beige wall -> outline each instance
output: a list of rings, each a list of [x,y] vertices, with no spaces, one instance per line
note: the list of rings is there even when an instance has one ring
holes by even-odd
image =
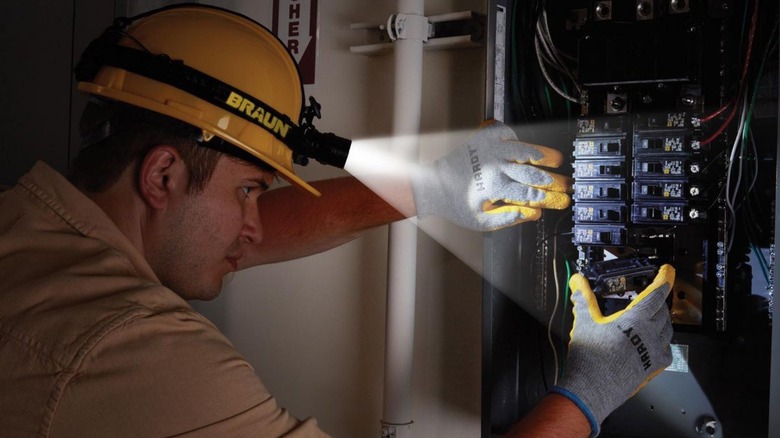
[[[235,275],[215,302],[195,305],[215,321],[249,360],[281,404],[300,417],[315,416],[325,430],[338,437],[378,437],[382,399],[387,231],[384,226],[349,244],[323,254],[296,261],[255,268]],[[414,437],[478,437],[480,432],[481,278],[425,234],[421,234],[418,246],[419,257],[414,376]],[[391,55],[372,57],[351,54],[348,46],[361,43],[364,35],[349,29],[350,22],[384,22],[394,9],[394,1],[328,0],[320,2],[320,17],[317,85],[306,89],[323,105],[322,129],[355,138],[389,133],[392,125],[393,61]],[[483,115],[484,49],[425,52],[422,130],[434,131],[477,126]],[[466,10],[484,11],[484,1],[432,0],[425,3],[427,15]],[[269,12],[259,2],[247,1],[211,2],[235,9],[262,21]],[[308,179],[326,178],[342,172],[314,164],[300,172]],[[480,241],[474,238],[473,251],[479,261]]]

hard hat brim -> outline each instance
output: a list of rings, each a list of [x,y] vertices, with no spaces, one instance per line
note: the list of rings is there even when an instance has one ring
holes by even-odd
[[[79,82],[77,87],[80,91],[107,98],[124,102],[154,111],[177,119],[217,136],[256,157],[275,169],[281,177],[293,185],[301,188],[316,196],[321,196],[320,192],[284,166],[278,163],[272,158],[258,151],[216,126],[211,125],[197,116],[200,111],[172,100],[163,103],[118,89],[87,82]]]

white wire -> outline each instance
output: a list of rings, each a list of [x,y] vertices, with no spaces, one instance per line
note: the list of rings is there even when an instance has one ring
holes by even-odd
[[[546,58],[550,64],[557,68],[558,70],[562,71],[564,70],[563,65],[559,59],[556,55],[554,45],[551,41],[547,39],[542,29],[541,21],[537,21],[535,33],[535,38],[541,39],[542,46],[545,50]]]
[[[541,46],[545,49],[541,53],[543,57],[548,63],[559,71],[563,73],[571,80],[578,92],[581,92],[579,85],[573,76],[571,72],[559,55],[561,52],[557,48],[552,40],[551,35],[547,26],[546,11],[543,9],[542,13],[537,21],[535,36],[535,45],[538,40],[541,40]],[[539,54],[539,50],[537,46],[537,54]]]
[[[743,131],[746,119],[745,113],[743,112],[738,130],[739,144],[738,143],[739,155],[739,161],[737,165],[737,178],[735,187],[730,200],[733,208],[736,204],[737,196],[738,196],[740,187],[742,184],[742,176],[744,165],[744,153],[743,155],[744,144]]]
[[[727,244],[727,250],[730,251],[734,240],[733,238],[735,229],[736,215],[734,205],[738,191],[738,187],[741,181],[742,166],[740,162],[737,184],[732,198],[731,191],[731,178],[732,172],[735,162],[736,152],[740,145],[742,137],[741,133],[744,127],[747,110],[747,94],[744,95],[740,113],[740,121],[730,155],[729,160],[725,190],[726,190],[725,197],[727,207],[730,213],[730,231]]]
[[[552,36],[549,29],[549,25],[545,6],[544,8],[543,6],[541,15],[544,35],[545,34],[547,39],[553,47],[557,47],[553,43]],[[556,48],[555,52],[560,55],[573,61],[577,59],[571,56],[564,52]]]
[[[759,171],[759,167],[757,149],[756,145],[755,138],[752,133],[752,126],[749,131],[749,136],[751,143],[753,154],[754,160],[753,158],[755,168],[753,178],[747,192],[748,193],[752,192],[753,189],[757,180],[758,175]]]
[[[548,340],[553,353],[554,361],[554,375],[553,384],[557,386],[559,367],[557,350],[552,338],[552,324],[558,309],[560,294],[560,287],[557,272],[557,230],[560,219],[556,224],[553,237],[553,255],[552,259],[553,265],[553,274],[555,286],[555,300],[553,309],[548,324],[547,330]]]
[[[580,86],[574,78],[570,70],[564,61],[561,56],[573,61],[576,59],[558,49],[553,40],[550,32],[547,17],[546,10],[543,6],[539,19],[537,21],[537,31],[541,36],[547,48],[555,62],[560,68],[569,78],[573,83],[576,88],[580,93]]]
[[[551,66],[562,73],[569,74],[565,67],[561,65],[555,57],[553,50],[549,45],[549,43],[539,31],[537,25],[537,31],[534,36],[536,40],[537,38],[541,43],[540,45],[544,50],[540,52],[543,59]]]
[[[559,235],[572,234],[570,233],[558,234],[559,226],[566,216],[562,215],[556,222],[553,228],[552,242],[553,248],[552,263],[553,261],[553,273],[555,288],[555,299],[554,304],[550,318],[548,322],[547,331],[548,341],[553,353],[555,374],[554,372],[553,384],[557,385],[560,368],[558,354],[552,336],[552,325],[560,303],[561,291],[558,273],[557,272],[557,238]],[[567,315],[561,315],[562,320]],[[568,287],[568,285],[564,285],[564,287]]]
[[[737,134],[734,139],[729,157],[727,173],[727,183],[725,187],[727,204],[733,211],[733,204],[731,196],[731,175],[735,164],[736,152],[740,144],[741,135]],[[744,110],[744,105],[745,99],[743,98],[742,110],[740,112],[740,121],[737,133],[743,126],[745,113]]]
[[[568,95],[557,87],[552,80],[547,71],[544,65],[544,61],[542,60],[541,49],[539,43],[539,39],[537,34],[534,39],[536,52],[539,65],[543,75],[548,84],[558,94],[568,100],[575,103],[579,104],[581,102],[575,98]]]

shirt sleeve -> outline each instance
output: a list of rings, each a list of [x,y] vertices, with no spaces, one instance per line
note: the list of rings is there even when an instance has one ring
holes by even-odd
[[[278,405],[249,364],[211,323],[193,311],[176,311],[136,317],[105,334],[85,356],[78,368],[62,387],[52,423],[50,437],[185,437],[192,438],[222,436],[237,437],[268,437],[317,438],[329,436],[318,428],[315,419],[300,421]]]

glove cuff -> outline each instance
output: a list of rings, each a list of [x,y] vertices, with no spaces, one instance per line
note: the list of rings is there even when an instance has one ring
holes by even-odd
[[[592,438],[597,437],[600,431],[600,426],[592,412],[587,406],[577,395],[562,387],[558,386],[554,386],[549,392],[558,394],[567,398],[571,401],[580,409],[587,419],[591,427],[592,432],[590,436]]]

